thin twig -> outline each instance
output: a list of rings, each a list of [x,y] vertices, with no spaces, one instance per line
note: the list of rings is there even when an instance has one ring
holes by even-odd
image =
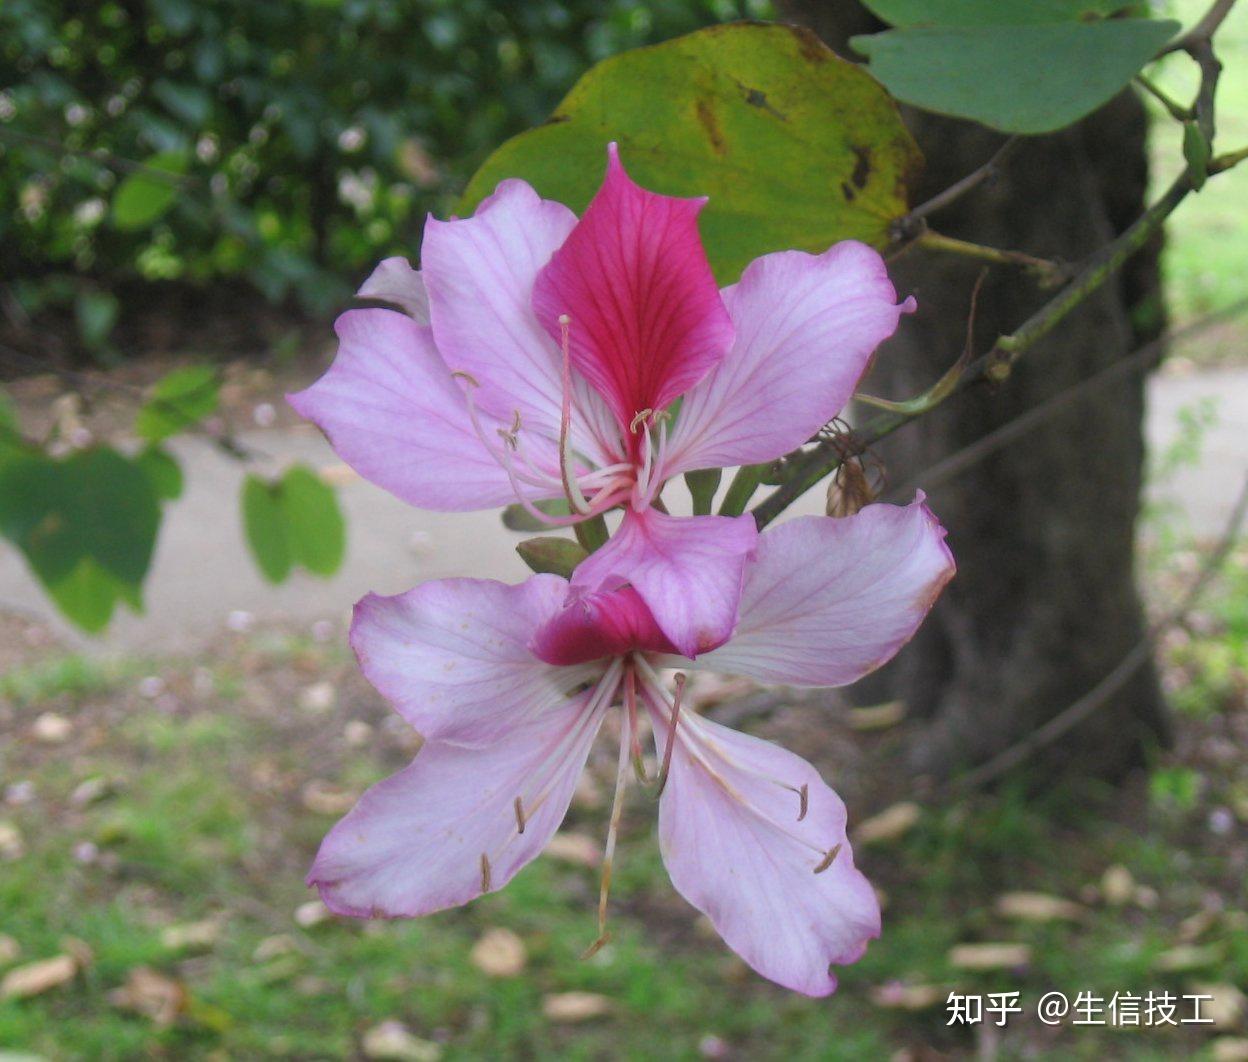
[[[1165,347],[1175,342],[1189,338],[1248,309],[1248,295],[1189,324],[1160,336],[1089,377],[1069,387],[955,452],[932,464],[899,486],[889,489],[886,496],[890,501],[909,497],[917,487],[931,488],[946,481],[1013,442],[1063,410],[1123,377],[1152,367]]]
[[[142,173],[176,186],[197,185],[203,183],[197,177],[175,173],[134,160],[119,156],[103,148],[74,148],[54,139],[22,132],[0,126],[0,138],[42,148],[59,154],[80,157],[123,172]]]
[[[1005,774],[1085,721],[1122,689],[1135,673],[1151,656],[1153,644],[1161,634],[1183,621],[1225,562],[1235,544],[1248,511],[1248,478],[1245,479],[1221,539],[1175,608],[1151,626],[1145,635],[1104,678],[1085,694],[1021,740],[978,767],[958,777],[954,785],[961,789],[980,786]]]
[[[997,175],[1001,163],[1019,141],[1018,136],[1010,136],[997,150],[990,159],[974,171],[910,211],[894,223],[894,240],[904,240],[919,235],[920,227],[916,224],[921,220],[951,204],[979,186]]]
[[[926,228],[914,241],[915,245],[925,250],[953,254],[995,264],[1014,266],[1022,268],[1036,277],[1042,287],[1055,287],[1070,277],[1070,268],[1059,262],[1034,256],[1023,252],[997,248],[947,236]]]
[[[1150,79],[1141,73],[1136,75],[1134,79],[1137,84],[1158,100],[1172,118],[1180,122],[1185,122],[1193,117],[1192,109],[1181,105],[1170,96]]]
[[[1213,36],[1234,6],[1236,0],[1215,0],[1207,12],[1190,31],[1169,44],[1158,53],[1157,58],[1179,51],[1190,51],[1193,46],[1201,42],[1208,42]]]

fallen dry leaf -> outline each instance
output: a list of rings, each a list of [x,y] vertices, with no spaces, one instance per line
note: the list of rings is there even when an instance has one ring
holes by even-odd
[[[0,999],[25,998],[40,994],[72,980],[78,970],[78,964],[71,955],[62,954],[13,968],[8,972],[0,983]]]
[[[161,932],[161,941],[165,948],[176,951],[211,948],[219,938],[222,924],[215,920],[204,920],[196,922],[171,925],[164,928]]]
[[[85,807],[102,799],[112,791],[113,785],[107,778],[100,776],[94,776],[84,780],[73,790],[69,798],[71,805],[77,808]]]
[[[304,928],[310,928],[326,921],[333,915],[321,900],[311,900],[298,905],[293,916],[297,924]]]
[[[1164,972],[1184,972],[1208,967],[1219,963],[1223,956],[1223,948],[1213,945],[1202,946],[1187,944],[1165,950],[1156,956],[1153,963],[1153,969]]]
[[[361,1046],[364,1056],[371,1059],[392,1060],[399,1062],[437,1062],[443,1053],[439,1044],[416,1037],[400,1022],[390,1019],[370,1029],[364,1035]]]
[[[898,981],[891,981],[873,987],[870,992],[871,1001],[881,1008],[915,1011],[927,1009],[947,999],[949,991],[941,986],[930,984],[909,984]]]
[[[344,727],[344,739],[349,746],[357,748],[365,746],[373,739],[374,731],[372,725],[362,720],[354,719],[347,722]]]
[[[921,810],[918,804],[911,802],[900,802],[861,822],[852,833],[852,839],[855,844],[865,845],[887,842],[898,839],[916,825],[921,816]]]
[[[1031,957],[1031,950],[1028,945],[1015,943],[976,943],[956,945],[948,952],[948,961],[951,966],[964,970],[989,971],[1010,969],[1028,965]]]
[[[301,794],[302,803],[307,809],[319,814],[334,816],[343,815],[353,807],[359,797],[358,793],[319,779],[313,779],[304,785]]]
[[[296,953],[300,950],[296,939],[288,934],[279,934],[264,938],[257,945],[253,952],[252,959],[257,962],[264,962],[283,955]]]
[[[334,706],[336,699],[336,692],[332,684],[327,681],[320,681],[305,688],[299,695],[299,705],[306,711],[313,714],[322,714],[328,711]]]
[[[995,905],[997,913],[1004,917],[1023,921],[1038,922],[1049,922],[1062,920],[1079,921],[1089,913],[1081,905],[1061,897],[1039,892],[1020,891],[1002,894],[998,897]]]
[[[15,824],[5,821],[0,821],[0,860],[9,861],[14,861],[22,857],[25,853],[24,842],[20,831]]]
[[[16,939],[6,934],[0,933],[0,965],[7,965],[17,958],[21,950],[20,946]]]
[[[1203,935],[1217,923],[1218,913],[1208,909],[1203,909],[1182,920],[1179,926],[1177,935],[1179,940],[1184,943],[1193,943]]]
[[[32,733],[36,740],[49,744],[59,744],[67,740],[72,731],[72,722],[65,717],[53,712],[44,712],[37,717],[32,725]]]
[[[518,975],[525,967],[527,956],[525,945],[519,936],[506,928],[494,928],[486,931],[473,946],[470,953],[471,960],[482,972],[491,977],[510,977]]]
[[[1236,1037],[1219,1037],[1211,1042],[1211,1053],[1213,1062],[1248,1062],[1248,1038]]]
[[[847,713],[847,722],[852,729],[860,731],[869,731],[891,727],[901,722],[906,714],[906,703],[900,699],[876,705],[850,708]]]
[[[560,831],[552,837],[544,850],[544,854],[557,860],[591,868],[597,867],[601,860],[601,854],[597,844],[593,839],[583,834]]]
[[[1239,1029],[1243,1024],[1248,1011],[1248,997],[1236,985],[1229,983],[1194,983],[1187,990],[1190,994],[1212,997],[1200,1001],[1201,1018],[1212,1020],[1213,1028],[1219,1031],[1227,1032]]]
[[[589,1020],[606,1015],[611,1009],[611,1002],[607,997],[594,993],[575,991],[548,995],[543,998],[542,1008],[544,1016],[553,1022],[562,1023],[575,1023]]]
[[[1122,906],[1133,898],[1135,891],[1135,881],[1130,871],[1124,866],[1116,864],[1107,868],[1102,876],[1100,884],[1100,893],[1105,902],[1113,906]]]
[[[186,1008],[188,995],[184,985],[180,982],[148,967],[142,966],[130,970],[125,985],[108,993],[109,1002],[116,1007],[143,1015],[160,1027],[167,1027],[173,1024]]]

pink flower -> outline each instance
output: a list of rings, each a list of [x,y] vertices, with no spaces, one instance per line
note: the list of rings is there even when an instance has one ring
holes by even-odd
[[[760,535],[755,558],[746,565],[737,634],[693,661],[680,655],[633,585],[574,587],[555,575],[538,575],[517,586],[471,579],[437,580],[395,597],[368,596],[357,606],[351,640],[365,675],[426,740],[412,765],[370,789],[325,839],[309,876],[332,911],[355,916],[416,916],[458,905],[500,888],[542,851],[564,817],[592,743],[610,706],[622,704],[619,769],[604,866],[601,919],[630,757],[640,765],[639,714],[649,714],[660,762],[659,838],[665,864],[677,889],[757,972],[795,991],[823,996],[836,988],[828,965],[854,962],[880,930],[874,890],[853,864],[843,803],[806,761],[774,745],[709,721],[680,706],[685,675],[677,673],[673,696],[661,672],[674,668],[716,670],[805,687],[850,683],[890,658],[912,635],[954,569],[942,529],[920,498],[907,508],[873,504],[851,518],[798,518]]]
[[[340,455],[362,475],[416,506],[441,510],[485,509],[518,500],[548,523],[571,523],[621,506],[626,513],[621,531],[593,557],[596,575],[626,570],[659,626],[687,657],[731,634],[742,573],[758,536],[750,517],[677,520],[652,507],[667,479],[687,471],[769,461],[797,448],[844,407],[874,350],[914,302],[899,304],[879,254],[861,243],[843,242],[819,256],[793,251],[765,255],[747,266],[738,284],[717,291],[695,223],[704,200],[662,197],[632,183],[611,144],[604,183],[580,220],[562,204],[541,199],[523,180],[505,180],[469,219],[426,221],[419,273],[398,257],[383,261],[359,293],[401,308],[349,310],[336,324],[341,346],[326,376],[290,402],[323,429]],[[566,496],[573,511],[567,518],[545,517],[533,504]],[[700,543],[697,552],[671,548],[684,537]],[[677,417],[669,410],[683,396]]]

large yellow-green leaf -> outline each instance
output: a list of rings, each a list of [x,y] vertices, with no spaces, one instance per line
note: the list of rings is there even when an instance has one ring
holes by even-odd
[[[651,47],[626,52],[598,64],[583,76],[545,124],[511,139],[494,152],[470,182],[459,210],[468,213],[506,177],[522,177],[542,194],[582,211],[602,180],[608,141],[618,140],[624,163],[636,181],[664,194],[711,197],[700,226],[713,268],[721,282],[735,279],[744,265],[760,254],[789,247],[819,252],[840,239],[855,238],[881,247],[888,242],[889,223],[907,212],[906,191],[922,159],[890,98],[868,74],[836,56],[807,30],[781,25],[738,23],[707,29]]]

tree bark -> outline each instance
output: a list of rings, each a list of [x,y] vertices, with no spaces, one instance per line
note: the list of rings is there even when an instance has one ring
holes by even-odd
[[[924,724],[910,752],[911,768],[939,776],[990,757],[1056,714],[1103,678],[1144,635],[1145,620],[1135,581],[1135,530],[1142,484],[1144,377],[1137,375],[1085,398],[1012,444],[932,490],[929,502],[946,527],[960,569],[917,637],[895,662],[853,692],[858,700],[902,697]],[[998,177],[932,217],[933,227],[946,235],[1059,260],[1076,262],[1123,230],[1146,205],[1146,113],[1136,97],[1126,93],[1077,126],[1054,135],[1024,138],[1007,157]],[[890,484],[909,480],[929,466],[1132,351],[1161,328],[1158,244],[1146,249],[1017,364],[1009,381],[994,391],[971,389],[878,446]],[[982,266],[964,259],[913,249],[889,267],[900,293],[914,292],[920,307],[880,355],[864,390],[891,398],[910,397],[936,381],[964,347],[971,292]],[[1152,666],[1140,670],[1126,688],[1050,753],[1047,778],[1072,772],[1114,778],[1140,762],[1149,747],[1168,738],[1165,707]],[[904,117],[928,160],[912,202],[922,202],[982,165],[1003,142],[1004,136],[974,124],[909,110]],[[996,265],[985,280],[976,313],[977,352],[1024,321],[1047,297],[1024,273]],[[843,55],[848,35],[882,28],[857,4],[786,3],[786,15],[811,27]]]

